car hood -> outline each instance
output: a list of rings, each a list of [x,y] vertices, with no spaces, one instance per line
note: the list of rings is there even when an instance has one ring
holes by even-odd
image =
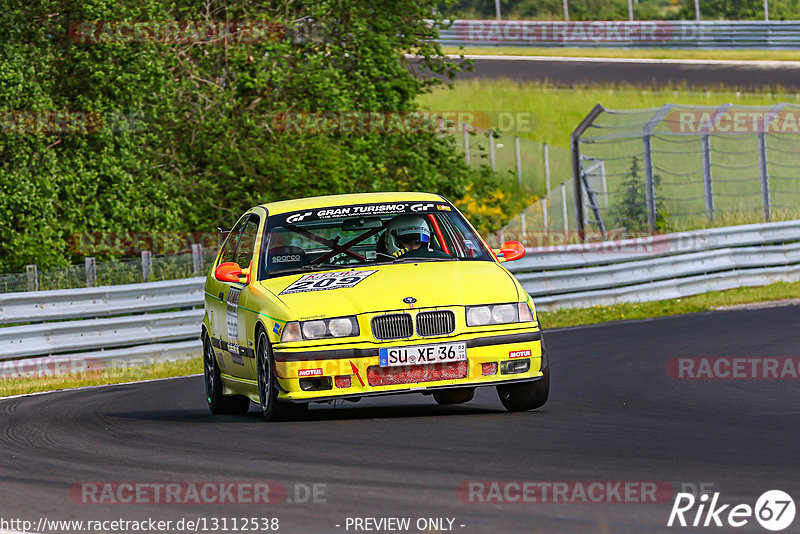
[[[262,281],[261,285],[284,303],[293,319],[302,320],[410,308],[402,299],[409,297],[416,299],[412,307],[419,308],[457,305],[461,306],[518,301],[520,297],[511,274],[497,263],[485,261],[441,261],[383,265],[371,268],[361,267],[352,271],[375,271],[354,286],[327,290],[279,294],[300,278],[302,274],[280,277]]]

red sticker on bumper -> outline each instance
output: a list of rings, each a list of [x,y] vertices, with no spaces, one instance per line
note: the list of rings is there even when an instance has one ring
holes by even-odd
[[[532,351],[528,349],[524,350],[512,351],[509,352],[509,358],[513,359],[516,358],[528,357],[532,356]]]

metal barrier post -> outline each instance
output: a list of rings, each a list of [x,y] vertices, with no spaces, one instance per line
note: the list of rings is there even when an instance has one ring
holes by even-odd
[[[152,268],[152,251],[141,251],[142,271],[143,281],[145,282],[149,280],[153,275]]]
[[[712,179],[712,169],[710,159],[710,134],[704,134],[701,136],[702,156],[702,162],[704,185],[705,208],[707,217],[710,222],[714,222],[714,205]]]
[[[569,230],[568,219],[568,214],[566,192],[566,187],[564,182],[559,185],[561,186],[562,208],[563,223],[565,235],[566,236]],[[581,241],[583,241],[583,237],[581,234]],[[579,226],[582,222],[578,222]]]
[[[515,136],[515,147],[516,161],[516,165],[518,184],[521,189],[522,186],[522,167],[520,147],[520,138],[517,136]]]
[[[93,287],[96,285],[97,277],[96,266],[96,262],[94,257],[86,257],[85,260],[86,282],[86,287]]]
[[[27,282],[27,287],[28,291],[38,291],[39,289],[38,268],[36,264],[30,264],[26,266]]]
[[[767,160],[766,143],[765,132],[758,133],[758,144],[759,164],[761,187],[763,215],[765,222],[770,222],[771,215],[770,210],[770,199],[769,180]]]

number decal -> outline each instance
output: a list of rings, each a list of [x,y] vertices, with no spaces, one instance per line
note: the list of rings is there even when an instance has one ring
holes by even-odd
[[[377,271],[372,270],[368,271],[345,271],[314,273],[304,275],[280,292],[281,295],[286,294],[347,288],[353,287]]]

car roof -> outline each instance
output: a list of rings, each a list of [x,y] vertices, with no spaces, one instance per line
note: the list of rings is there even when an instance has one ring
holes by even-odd
[[[417,192],[380,192],[378,193],[365,193],[321,196],[281,201],[259,205],[272,214],[277,214],[309,209],[313,209],[337,206],[392,202],[405,202],[426,201],[445,202],[444,198],[437,194]]]

